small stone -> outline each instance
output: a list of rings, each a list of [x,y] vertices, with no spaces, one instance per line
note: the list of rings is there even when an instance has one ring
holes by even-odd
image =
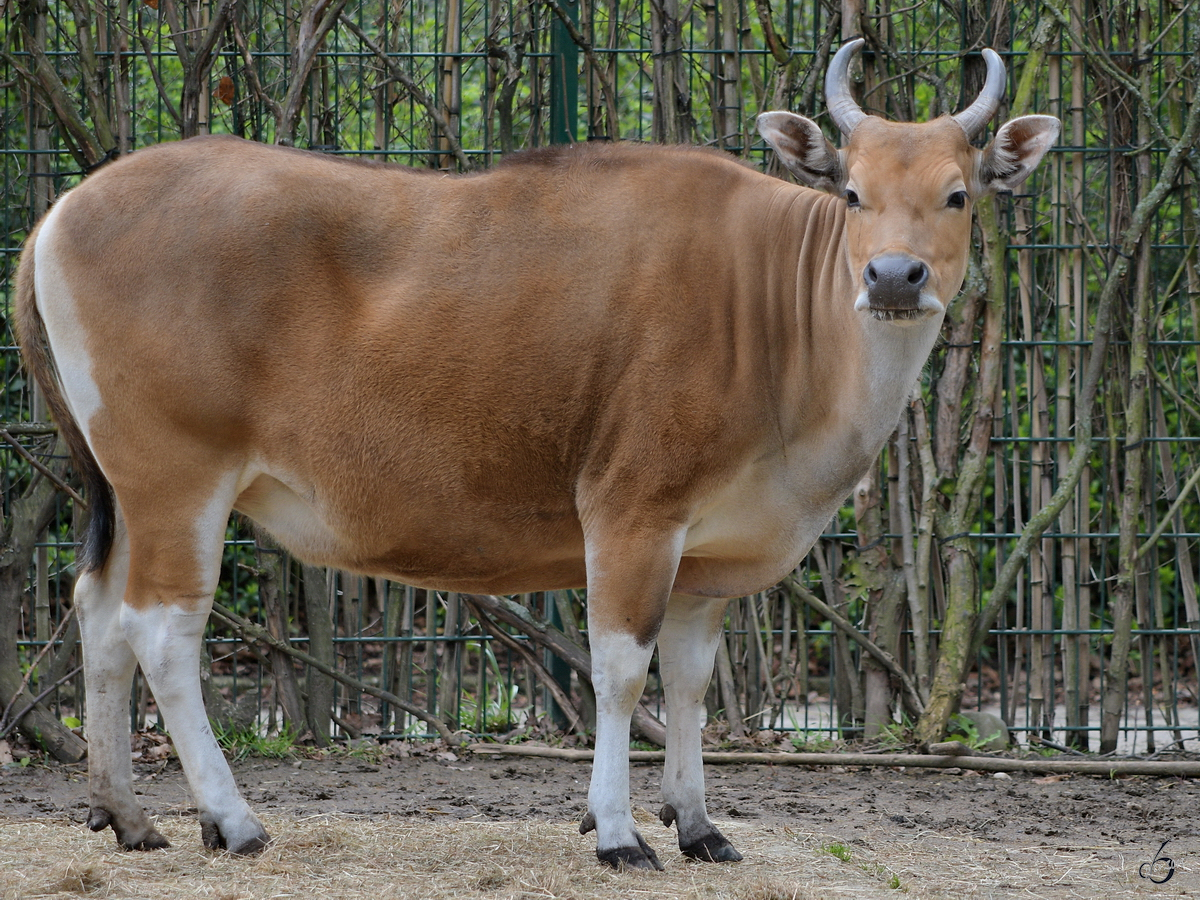
[[[1012,777],[1009,773],[1005,772],[996,772],[993,776],[994,779],[1004,781],[1006,780],[1011,781]]]

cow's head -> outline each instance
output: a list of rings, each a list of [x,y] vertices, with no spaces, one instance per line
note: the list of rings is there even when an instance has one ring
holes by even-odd
[[[804,184],[842,196],[848,208],[846,232],[851,269],[857,283],[855,308],[879,319],[901,321],[941,314],[962,285],[967,265],[972,205],[982,196],[997,190],[1014,190],[1032,172],[1059,134],[1060,121],[1050,116],[1025,116],[1007,122],[982,151],[970,145],[995,114],[1005,92],[1005,68],[998,55],[988,48],[983,51],[987,66],[986,84],[977,100],[963,112],[924,123],[893,123],[864,113],[850,95],[847,72],[851,57],[864,43],[860,38],[843,45],[830,64],[825,84],[829,113],[846,140],[842,150],[835,149],[812,120],[789,112],[766,112],[757,118],[758,129],[789,170]]]

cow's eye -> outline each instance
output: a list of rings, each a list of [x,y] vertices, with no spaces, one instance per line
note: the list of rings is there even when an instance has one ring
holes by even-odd
[[[968,197],[967,192],[959,190],[950,194],[947,203],[948,207],[957,209],[961,209],[965,207]]]
[[[860,208],[860,201],[859,197],[855,191],[847,188],[843,193],[843,195],[849,208]]]

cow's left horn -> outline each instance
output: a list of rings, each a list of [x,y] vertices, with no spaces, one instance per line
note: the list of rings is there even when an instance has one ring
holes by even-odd
[[[828,68],[825,83],[827,109],[834,123],[847,138],[866,115],[853,98],[850,90],[848,73],[851,58],[866,42],[860,38],[845,43],[836,53]]]
[[[979,135],[996,113],[1005,94],[1006,82],[1006,69],[998,54],[989,48],[985,48],[982,52],[987,68],[985,84],[979,96],[973,104],[965,110],[953,116],[966,134],[968,140],[972,140]]]

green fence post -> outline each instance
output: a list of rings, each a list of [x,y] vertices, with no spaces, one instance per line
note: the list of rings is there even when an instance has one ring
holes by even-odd
[[[578,121],[578,47],[572,39],[567,25],[556,15],[551,29],[550,144],[572,144],[577,141]],[[561,0],[561,5],[574,26],[578,26],[579,12],[579,0]]]
[[[562,19],[556,16],[551,31],[550,144],[572,144],[577,141],[578,125],[578,47],[571,37],[569,29]],[[547,652],[546,662],[552,676],[569,694],[571,669],[565,661]],[[562,628],[562,620],[552,593],[546,592],[543,596],[549,620],[554,627]],[[551,716],[557,727],[565,729],[569,724],[566,714],[551,697],[548,704]],[[578,0],[561,0],[562,7],[573,24],[578,26],[579,12]]]
[[[571,667],[564,659],[546,650],[545,663],[552,677],[569,697],[571,689]],[[543,592],[543,597],[546,613],[551,625],[559,630],[563,630],[563,620],[559,609],[557,592]],[[555,726],[565,731],[571,725],[566,712],[562,709],[552,695],[548,700],[548,708]]]

